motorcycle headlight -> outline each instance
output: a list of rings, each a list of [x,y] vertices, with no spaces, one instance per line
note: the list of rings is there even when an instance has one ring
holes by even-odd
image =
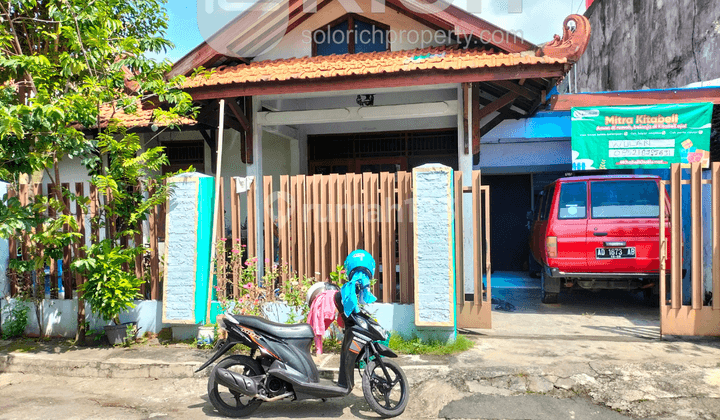
[[[360,327],[364,329],[368,329],[368,325],[366,321],[363,319],[359,317],[356,317],[356,322]]]

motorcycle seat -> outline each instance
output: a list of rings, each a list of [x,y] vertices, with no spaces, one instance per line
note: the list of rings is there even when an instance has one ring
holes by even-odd
[[[237,320],[239,324],[255,330],[269,334],[279,338],[298,339],[311,339],[315,336],[310,325],[305,323],[297,324],[286,324],[278,323],[259,317],[254,316],[232,315],[235,320]]]

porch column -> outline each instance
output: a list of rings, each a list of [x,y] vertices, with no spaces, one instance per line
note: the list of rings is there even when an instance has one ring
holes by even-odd
[[[262,165],[263,161],[262,148],[262,139],[263,127],[258,121],[258,112],[261,108],[261,100],[257,97],[253,97],[252,104],[252,120],[253,128],[252,132],[253,138],[253,163],[247,166],[247,175],[255,177],[255,183],[256,219],[255,224],[256,228],[257,272],[258,276],[257,280],[260,281],[264,272],[264,207],[263,184],[263,170]]]
[[[468,106],[467,119],[468,138],[469,152],[465,153],[466,142],[465,141],[465,108],[464,97],[470,98],[471,90],[471,86],[467,85],[468,92],[463,92],[463,84],[458,84],[458,170],[462,172],[463,178],[463,186],[471,187],[472,175],[472,140],[470,137],[473,132],[472,121],[472,107]],[[464,286],[465,294],[474,294],[473,262],[473,243],[472,202],[472,194],[463,194],[463,256]]]

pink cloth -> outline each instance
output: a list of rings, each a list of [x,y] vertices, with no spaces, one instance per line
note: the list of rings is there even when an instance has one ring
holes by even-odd
[[[334,302],[335,290],[326,290],[318,295],[311,303],[307,321],[311,326],[315,335],[315,341],[317,354],[322,354],[322,338],[325,332],[336,318],[336,308]]]

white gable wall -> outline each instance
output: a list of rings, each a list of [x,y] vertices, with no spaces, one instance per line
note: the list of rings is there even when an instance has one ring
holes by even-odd
[[[408,50],[450,44],[447,40],[438,43],[434,41],[443,41],[444,36],[434,39],[436,31],[394,10],[386,8],[384,13],[371,13],[371,0],[355,0],[364,12],[357,14],[389,26],[395,36],[388,36],[391,42],[390,46],[392,51]],[[254,61],[258,61],[310,56],[312,52],[312,43],[311,36],[313,31],[349,13],[339,2],[333,2],[323,8],[296,28],[268,51],[255,57]]]

